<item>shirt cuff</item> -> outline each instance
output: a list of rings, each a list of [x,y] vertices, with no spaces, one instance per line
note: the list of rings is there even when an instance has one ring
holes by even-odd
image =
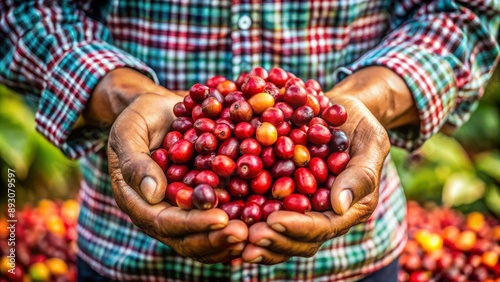
[[[453,70],[443,57],[428,52],[414,44],[398,42],[398,46],[385,46],[371,50],[351,65],[337,69],[335,75],[337,81],[362,68],[375,65],[387,67],[399,75],[410,89],[419,114],[420,122],[420,129],[407,127],[389,130],[388,132],[391,143],[396,146],[412,151],[418,148],[428,139],[440,130],[446,121],[448,115],[453,109],[457,92]]]
[[[75,159],[101,148],[105,145],[109,128],[99,127],[73,129],[74,126],[83,110],[93,90],[103,76],[112,70],[121,67],[130,67],[146,75],[158,83],[157,75],[142,62],[129,54],[105,42],[97,41],[81,43],[63,53],[52,68],[51,73],[42,93],[36,116],[36,129],[58,147],[70,158]]]

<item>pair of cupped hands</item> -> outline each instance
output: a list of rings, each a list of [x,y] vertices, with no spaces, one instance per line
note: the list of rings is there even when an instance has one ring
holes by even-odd
[[[352,227],[367,220],[377,206],[380,175],[384,161],[389,152],[390,146],[386,130],[379,120],[384,118],[380,105],[376,103],[369,105],[362,101],[363,97],[371,97],[385,91],[373,75],[395,75],[391,71],[382,67],[370,67],[353,74],[325,94],[332,102],[343,105],[348,113],[348,120],[341,128],[347,135],[351,143],[348,151],[351,157],[346,169],[338,175],[331,189],[332,211],[300,213],[287,211],[273,212],[265,222],[259,222],[248,227],[242,220],[228,220],[228,216],[221,209],[197,210],[182,210],[163,201],[167,184],[166,178],[162,170],[150,157],[150,152],[159,147],[174,117],[172,110],[175,103],[180,102],[187,91],[171,91],[157,84],[137,71],[126,68],[115,69],[107,74],[95,88],[84,114],[87,124],[112,125],[110,133],[107,153],[114,196],[118,205],[143,232],[169,246],[180,255],[205,263],[226,262],[239,257],[245,262],[271,265],[286,261],[294,256],[307,257],[314,256],[324,242],[346,233]]]

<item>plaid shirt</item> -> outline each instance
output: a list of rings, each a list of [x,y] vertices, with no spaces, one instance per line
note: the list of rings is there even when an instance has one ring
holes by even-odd
[[[313,258],[295,257],[284,263],[268,266],[248,264],[236,259],[229,264],[205,265],[179,256],[167,246],[143,234],[117,206],[112,193],[105,152],[105,133],[97,130],[77,130],[73,128],[96,84],[109,70],[124,66],[135,68],[170,89],[187,89],[195,83],[217,74],[232,78],[255,66],[280,66],[304,79],[316,78],[326,90],[351,72],[366,66],[382,65],[392,69],[403,78],[411,90],[420,115],[420,133],[390,131],[392,144],[411,150],[416,148],[447,124],[455,127],[461,125],[475,108],[499,51],[497,43],[500,8],[499,0],[439,1],[402,0],[304,1],[179,1],[0,1],[0,81],[30,98],[37,105],[36,128],[71,158],[80,158],[83,175],[81,191],[82,208],[79,224],[79,255],[101,274],[116,280],[179,281],[223,280],[240,281],[325,281],[354,279],[370,273],[389,263],[399,255],[406,239],[405,214],[405,200],[395,169],[388,158],[381,179],[379,206],[367,222],[354,227],[345,235],[326,242]]]

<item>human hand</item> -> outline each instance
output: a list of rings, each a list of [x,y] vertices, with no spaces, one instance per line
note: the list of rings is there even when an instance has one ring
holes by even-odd
[[[227,261],[239,256],[245,244],[241,242],[247,239],[247,226],[241,221],[229,221],[227,215],[220,209],[184,211],[163,201],[167,182],[163,171],[150,157],[150,151],[159,147],[165,134],[174,117],[172,111],[174,104],[182,100],[181,97],[154,83],[135,71],[127,70],[123,76],[113,73],[109,79],[104,78],[94,92],[97,96],[92,99],[102,99],[107,92],[125,96],[117,100],[125,106],[116,118],[110,132],[108,147],[108,156],[109,168],[115,199],[119,207],[129,216],[131,220],[147,234],[169,246],[180,255],[206,263],[211,263]],[[113,111],[117,103],[111,101],[109,110]],[[93,120],[98,120],[99,113],[93,113]],[[109,120],[113,120],[113,115],[108,113]],[[129,85],[134,81],[141,83]]]
[[[304,214],[288,211],[280,211],[272,213],[265,222],[256,223],[249,228],[249,244],[242,253],[243,261],[267,264],[276,264],[287,260],[293,256],[309,257],[314,255],[325,241],[344,234],[353,226],[367,220],[377,206],[379,181],[383,163],[389,151],[390,146],[387,134],[384,128],[371,113],[362,102],[349,96],[341,96],[331,95],[332,103],[343,105],[348,113],[348,121],[340,127],[347,135],[351,143],[349,150],[351,158],[345,170],[337,176],[330,193],[333,211],[325,212],[311,212]]]

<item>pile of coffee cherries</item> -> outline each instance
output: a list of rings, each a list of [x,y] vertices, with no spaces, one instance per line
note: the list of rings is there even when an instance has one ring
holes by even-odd
[[[408,230],[409,240],[399,260],[401,267],[399,274],[399,281],[419,282],[440,281],[463,282],[467,281],[500,282],[500,222],[497,218],[477,212],[473,212],[465,215],[448,207],[442,207],[427,203],[424,207],[411,200],[408,204]]]
[[[258,66],[249,73],[242,73],[235,82],[220,76],[211,77],[205,84],[194,84],[182,102],[177,103],[173,110],[176,117],[163,141],[162,147],[152,152],[151,156],[165,172],[168,183],[165,200],[186,210],[220,208],[226,212],[230,219],[240,219],[249,225],[259,221],[265,221],[270,213],[281,209],[304,213],[310,211],[326,211],[332,209],[329,195],[335,176],[344,170],[350,158],[348,153],[349,139],[339,127],[347,121],[347,113],[342,105],[332,104],[324,94],[318,82],[312,79],[305,82],[280,68],[275,67],[268,71]]]
[[[11,223],[13,219],[7,209],[0,211],[0,282],[46,281],[67,282],[77,280],[76,256],[77,248],[76,242],[77,238],[77,223],[80,207],[76,200],[55,201],[47,199],[41,199],[36,206],[27,204],[15,212],[15,223]]]

